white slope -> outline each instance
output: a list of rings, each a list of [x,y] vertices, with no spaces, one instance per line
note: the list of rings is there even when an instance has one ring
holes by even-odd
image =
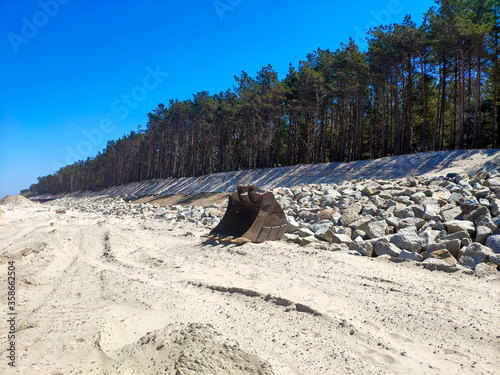
[[[388,157],[371,160],[363,160],[346,163],[328,163],[236,171],[212,174],[198,177],[170,178],[131,183],[109,188],[95,192],[91,191],[83,191],[53,195],[47,194],[37,196],[35,199],[53,199],[71,196],[76,197],[101,196],[117,197],[180,194],[191,194],[207,192],[217,192],[234,191],[237,185],[253,183],[264,189],[270,189],[276,187],[290,187],[298,184],[311,183],[334,183],[361,178],[377,178],[386,179],[426,175],[430,176],[445,175],[449,173],[461,173],[474,174],[480,171],[491,171],[500,167],[500,150],[456,150],[452,151],[427,152]]]

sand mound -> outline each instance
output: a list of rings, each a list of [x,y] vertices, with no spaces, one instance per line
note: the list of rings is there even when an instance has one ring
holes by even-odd
[[[253,354],[248,353],[240,349],[238,343],[223,337],[220,333],[216,332],[211,325],[192,323],[185,324],[184,323],[170,324],[162,329],[148,333],[135,343],[124,347],[118,355],[118,361],[114,366],[113,373],[139,374],[143,373],[156,374],[180,374],[191,375],[197,374],[230,375],[258,374],[263,375],[273,374],[271,367],[265,360]]]
[[[26,206],[33,205],[33,202],[21,195],[8,195],[6,196],[0,200],[0,204],[7,207],[11,208],[20,206],[24,207]]]

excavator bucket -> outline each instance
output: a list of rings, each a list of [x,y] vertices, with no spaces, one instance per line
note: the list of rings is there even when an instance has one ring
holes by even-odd
[[[225,213],[222,219],[216,227],[209,233],[203,236],[214,239],[239,244],[243,244],[247,242],[263,242],[269,240],[275,240],[281,238],[285,231],[287,226],[287,220],[284,211],[276,200],[272,192],[268,192],[258,189],[253,185],[246,186],[242,185],[238,185],[237,190],[229,196],[229,202]]]

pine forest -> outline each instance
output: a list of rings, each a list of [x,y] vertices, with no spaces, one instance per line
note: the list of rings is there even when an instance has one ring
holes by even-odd
[[[385,25],[368,31],[368,51],[361,51],[353,38],[335,50],[318,49],[307,56],[295,66],[291,64],[283,79],[278,79],[278,74],[271,65],[265,66],[253,77],[243,71],[235,80],[234,88],[215,94],[203,91],[186,100],[170,100],[147,113],[147,123],[117,140],[107,142],[106,148],[95,156],[64,167],[52,175],[42,177],[22,194],[52,193],[100,189],[131,182],[172,177],[197,176],[226,171],[316,163],[341,162],[427,151],[475,148],[500,148],[500,79],[499,56],[500,4],[497,0],[441,0],[425,14],[422,23],[417,25],[408,15],[401,24]]]

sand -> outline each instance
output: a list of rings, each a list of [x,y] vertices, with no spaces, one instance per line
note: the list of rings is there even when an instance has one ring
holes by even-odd
[[[16,358],[14,369],[8,366],[7,352],[3,350],[0,359],[0,373],[5,374],[287,374],[498,374],[500,362],[500,279],[494,276],[478,277],[461,271],[453,273],[426,270],[412,262],[395,263],[388,260],[363,257],[288,244],[280,241],[240,246],[220,244],[199,237],[207,230],[189,223],[175,224],[152,219],[107,217],[73,211],[56,213],[57,207],[41,204],[15,204],[4,208],[5,213],[0,219],[0,294],[7,295],[7,261],[15,261],[17,283]],[[4,313],[0,327],[4,343],[8,328]],[[3,298],[1,310],[6,313],[7,304]]]
[[[360,178],[383,179],[417,176],[434,176],[445,175],[449,173],[467,173],[473,175],[480,171],[487,171],[500,168],[500,150],[454,150],[452,151],[426,152],[415,154],[408,154],[371,160],[361,160],[348,163],[337,162],[321,164],[298,165],[282,167],[225,172],[196,177],[172,178],[143,181],[112,187],[99,191],[81,191],[69,193],[51,194],[43,194],[35,197],[41,201],[66,197],[93,197],[97,196],[116,197],[122,197],[128,200],[141,198],[152,199],[171,197],[168,201],[177,200],[189,201],[190,199],[215,198],[207,196],[203,197],[203,193],[209,194],[235,191],[237,184],[254,184],[259,187],[268,190],[278,187],[292,187],[300,184],[331,183],[339,183]]]
[[[357,257],[340,251],[334,252],[277,241],[239,246],[218,243],[199,237],[208,230],[190,223],[178,223],[135,217],[109,217],[69,210],[59,212],[56,206],[34,203],[15,195],[0,201],[0,293],[6,297],[8,289],[8,262],[14,262],[16,275],[15,367],[9,367],[6,338],[9,330],[6,298],[2,301],[0,331],[3,338],[0,374],[173,374],[178,375],[213,374],[498,374],[500,366],[500,278],[494,275],[479,277],[472,272],[459,271],[452,273],[428,270],[414,262],[394,262],[384,258]],[[224,200],[227,194],[214,194],[233,189],[240,178],[250,178],[260,186],[287,185],[363,177],[390,178],[415,175],[435,176],[450,173],[472,173],[499,168],[500,151],[471,151],[426,153],[345,164],[288,167],[274,170],[235,172],[191,179],[139,183],[108,189],[104,195],[115,196],[135,195],[154,204],[208,204]],[[75,195],[103,194],[83,192]]]

